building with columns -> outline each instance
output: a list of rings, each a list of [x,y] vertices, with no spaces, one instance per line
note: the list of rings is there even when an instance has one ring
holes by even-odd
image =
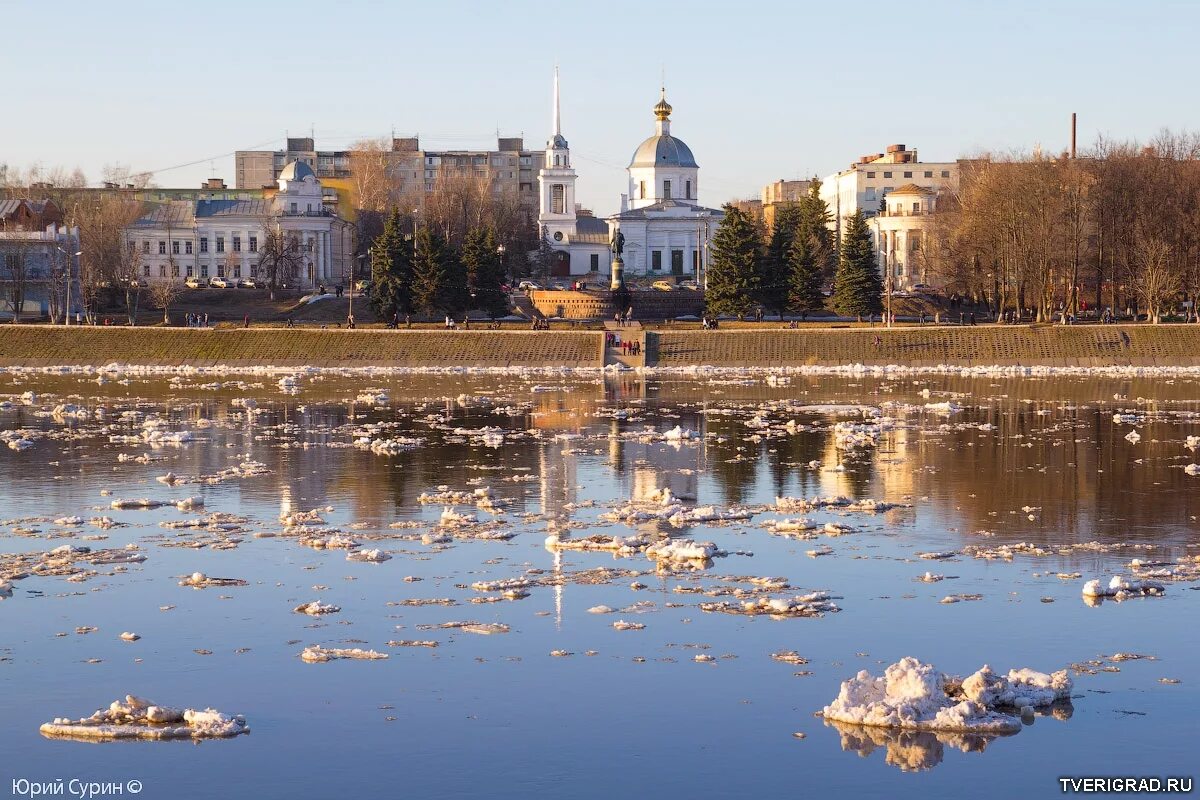
[[[886,282],[890,275],[892,288],[909,290],[914,285],[927,283],[927,263],[925,257],[928,229],[937,204],[937,192],[933,189],[912,184],[905,184],[885,195],[883,200],[885,207],[870,222],[879,266]]]
[[[846,218],[861,210],[868,219],[879,213],[883,198],[903,186],[913,185],[939,192],[957,193],[962,162],[921,162],[916,148],[908,148],[903,144],[888,145],[886,152],[864,155],[845,170],[821,179],[820,196],[826,203],[832,216],[831,224],[840,241]]]
[[[569,148],[561,130],[557,71],[555,78],[553,128],[540,174],[539,223],[556,253],[552,276],[584,276],[610,273],[611,262],[610,242],[618,229],[624,235],[624,275],[657,278],[699,278],[707,259],[707,249],[724,214],[719,210],[706,208],[698,204],[699,167],[688,145],[670,133],[672,107],[666,102],[665,89],[653,110],[656,120],[655,133],[637,147],[627,170],[629,191],[621,196],[620,212],[605,221],[580,212],[574,202],[576,174],[571,166]]]
[[[278,281],[302,288],[343,284],[350,279],[354,249],[354,227],[324,206],[322,185],[309,165],[296,161],[286,166],[279,175],[273,196],[259,198],[170,200],[157,205],[125,230],[127,246],[138,253],[138,277],[145,280],[183,280],[189,277],[234,279],[263,278],[259,273],[259,248],[267,229],[279,229],[299,241],[304,261],[293,274],[278,276]]]

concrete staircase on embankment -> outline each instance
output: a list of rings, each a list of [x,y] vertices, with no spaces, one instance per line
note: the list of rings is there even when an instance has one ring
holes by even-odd
[[[628,323],[620,324],[613,321],[605,321],[605,332],[604,366],[621,365],[633,369],[646,366],[646,333],[639,322],[634,321]],[[637,355],[626,354],[620,345],[625,342],[636,342],[640,349]],[[607,344],[609,334],[617,337],[617,344],[611,345]]]

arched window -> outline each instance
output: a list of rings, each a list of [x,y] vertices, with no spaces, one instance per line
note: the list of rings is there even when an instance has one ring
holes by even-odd
[[[557,214],[561,214],[565,213],[565,192],[563,184],[552,184],[551,201],[551,213]]]

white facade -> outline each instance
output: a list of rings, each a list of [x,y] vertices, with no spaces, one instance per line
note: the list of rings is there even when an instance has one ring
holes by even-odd
[[[890,275],[892,289],[909,289],[914,285],[927,283],[927,262],[925,258],[928,230],[932,214],[936,212],[937,195],[934,190],[909,183],[886,195],[886,208],[871,221],[871,229],[878,263],[886,281]]]
[[[698,166],[688,146],[670,134],[670,115],[673,109],[666,101],[664,88],[659,102],[654,109],[656,120],[656,133],[642,142],[636,150],[628,168],[629,182],[629,208],[636,209],[646,207],[667,200],[680,200],[693,204],[698,196]]]
[[[671,107],[665,100],[665,90],[654,110],[656,120],[655,133],[638,146],[627,170],[629,194],[621,196],[621,212],[606,220],[579,213],[574,203],[576,174],[571,166],[569,148],[561,130],[557,73],[555,75],[553,130],[539,175],[540,199],[539,224],[560,256],[560,268],[551,272],[553,277],[569,276],[601,278],[610,274],[612,257],[610,241],[618,228],[624,236],[623,262],[625,276],[698,277],[707,259],[707,248],[724,214],[718,210],[698,206],[698,166],[688,146],[670,134]]]
[[[609,223],[625,237],[623,258],[625,274],[631,276],[691,278],[701,280],[709,246],[723,217],[723,212],[698,205],[698,166],[688,145],[670,133],[670,115],[673,109],[666,101],[665,90],[654,108],[656,122],[655,134],[638,145],[628,168],[630,194],[622,199],[621,212],[611,218]]]
[[[886,153],[865,156],[845,170],[822,179],[820,196],[827,204],[833,219],[833,228],[840,239],[845,219],[861,209],[868,218],[879,214],[882,197],[904,186],[913,185],[939,192],[944,191],[957,192],[960,172],[959,162],[919,162],[916,149],[909,150],[902,145],[891,145]]]
[[[126,229],[127,246],[139,252],[138,277],[147,280],[182,280],[189,277],[238,279],[259,278],[258,260],[266,226],[274,226],[296,237],[302,247],[303,263],[294,274],[277,276],[280,282],[304,287],[331,286],[344,281],[350,273],[353,239],[349,225],[323,207],[321,184],[307,164],[292,162],[280,174],[277,193],[269,199],[169,201]]]
[[[609,272],[610,264],[607,223],[588,214],[580,215],[575,198],[575,184],[577,176],[571,164],[569,145],[562,133],[560,107],[559,76],[556,68],[554,80],[552,136],[548,141],[541,168],[538,175],[539,195],[539,226],[559,258],[551,268],[551,277],[589,276],[598,279]]]

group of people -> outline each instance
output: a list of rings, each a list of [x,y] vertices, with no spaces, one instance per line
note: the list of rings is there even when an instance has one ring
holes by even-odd
[[[621,340],[617,334],[610,332],[606,336],[606,345],[611,348],[614,347],[620,350],[623,355],[630,356],[636,356],[641,354],[641,342],[637,340]]]
[[[705,330],[710,330],[717,329],[719,325],[717,318],[705,315],[702,319],[702,328]]]
[[[205,328],[209,327],[208,313],[192,313],[190,312],[186,314],[186,327],[191,328]]]
[[[542,318],[535,318],[531,320],[530,330],[550,330],[550,323],[548,319]]]
[[[623,325],[627,326],[632,322],[633,316],[632,307],[628,307],[623,313],[619,311],[614,315],[614,321],[619,325]]]

